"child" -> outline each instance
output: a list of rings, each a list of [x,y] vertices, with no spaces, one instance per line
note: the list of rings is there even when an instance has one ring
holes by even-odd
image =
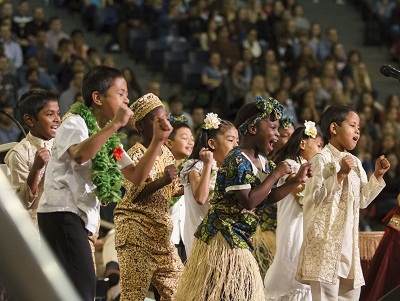
[[[398,194],[397,199],[398,204],[391,210],[383,220],[387,225],[385,233],[380,242],[372,260],[366,276],[366,285],[362,288],[360,300],[364,301],[379,300],[392,290],[400,285],[399,268],[399,258],[400,216],[400,194]]]
[[[183,266],[176,249],[171,240],[173,226],[170,217],[169,206],[171,198],[181,189],[179,181],[177,180],[178,172],[174,164],[175,159],[167,147],[163,145],[155,151],[156,159],[145,183],[140,185],[125,181],[124,186],[126,191],[122,203],[118,204],[114,212],[114,221],[116,228],[116,237],[115,242],[120,268],[121,300],[143,300],[151,282],[157,290],[163,300],[172,300],[176,290]],[[128,152],[133,161],[137,162],[145,153],[156,133],[152,129],[153,116],[166,114],[166,110],[159,98],[152,93],[148,93],[134,102],[131,107],[135,114],[131,121],[134,127],[143,137],[142,143],[135,144]]]
[[[313,300],[358,300],[360,293],[360,288],[364,283],[361,267],[358,241],[359,209],[367,207],[383,188],[385,184],[382,178],[391,165],[384,156],[380,156],[375,163],[375,171],[368,181],[365,172],[359,159],[347,152],[355,148],[360,136],[358,115],[352,108],[344,106],[331,106],[324,113],[321,120],[321,129],[325,137],[329,142],[322,151],[317,154],[310,160],[314,165],[314,177],[307,182],[304,194],[304,203],[303,207],[304,217],[304,239],[300,254],[296,280],[306,284],[310,284]]]
[[[173,129],[165,145],[170,149],[175,159],[175,165],[178,169],[178,173],[183,168],[184,164],[193,151],[194,139],[186,118],[184,115],[173,118],[171,114],[169,119],[173,128]],[[171,197],[170,206],[171,219],[173,223],[173,229],[171,238],[178,251],[178,254],[184,264],[187,256],[186,249],[186,242],[184,238],[185,218],[186,199],[184,195],[180,196]]]
[[[100,204],[112,201],[120,202],[120,188],[122,184],[123,176],[134,183],[139,184],[145,181],[156,158],[157,152],[171,131],[170,125],[164,116],[157,116],[154,122],[155,134],[151,144],[142,159],[134,166],[128,156],[122,148],[118,137],[115,133],[126,124],[133,114],[127,106],[128,102],[126,81],[119,70],[104,66],[98,66],[90,70],[84,77],[82,93],[86,104],[75,103],[57,131],[45,179],[45,189],[38,206],[38,220],[40,230],[69,276],[83,300],[93,301],[95,297],[95,287],[96,283],[94,267],[88,235],[92,236],[98,229]]]
[[[273,151],[269,154],[269,157],[273,158],[276,154],[287,142],[295,130],[295,125],[293,117],[291,116],[284,115],[279,121],[279,127],[278,131],[279,133],[279,138],[277,142],[274,146],[274,147]]]
[[[211,202],[211,207],[195,234],[196,238],[184,271],[175,300],[250,300],[255,301],[264,300],[264,289],[258,266],[252,254],[252,237],[258,224],[258,218],[255,212],[256,207],[275,202],[283,198],[311,175],[311,164],[304,164],[296,175],[280,187],[272,189],[276,181],[284,175],[290,173],[290,167],[285,163],[279,164],[274,170],[270,171],[270,165],[263,154],[267,154],[272,151],[273,145],[279,137],[278,130],[278,119],[282,116],[283,108],[277,101],[271,98],[268,101],[259,96],[253,103],[246,104],[239,109],[235,123],[241,137],[240,146],[233,149],[224,160],[218,172],[214,196]]]
[[[209,113],[205,119],[203,125],[197,133],[194,150],[180,173],[180,178],[181,182],[184,186],[185,204],[186,208],[184,234],[185,247],[188,257],[190,254],[194,239],[194,233],[206,215],[210,207],[209,202],[213,195],[218,167],[220,166],[230,150],[238,144],[238,132],[232,123],[218,118],[217,114]]]
[[[284,300],[291,298],[298,300],[311,300],[311,292],[309,286],[301,284],[295,280],[298,261],[298,256],[303,238],[302,191],[305,185],[301,184],[298,188],[277,204],[276,252],[276,254],[271,265],[266,274],[264,281],[266,300]],[[278,181],[278,186],[284,183],[293,176],[299,169],[301,165],[311,159],[313,155],[322,149],[323,143],[322,137],[317,134],[317,130],[314,122],[307,121],[305,125],[297,128],[283,148],[278,152],[274,158],[274,162],[277,163],[284,161],[291,167],[292,174],[283,177]]]
[[[11,172],[11,183],[19,198],[27,209],[30,216],[36,227],[38,227],[37,216],[36,212],[40,198],[44,189],[44,176],[47,162],[49,161],[56,131],[60,124],[59,109],[57,98],[51,93],[45,90],[39,89],[33,89],[23,94],[19,100],[18,106],[22,117],[29,130],[27,136],[12,149],[8,152],[5,158],[5,162]],[[37,234],[39,239],[39,232]]]

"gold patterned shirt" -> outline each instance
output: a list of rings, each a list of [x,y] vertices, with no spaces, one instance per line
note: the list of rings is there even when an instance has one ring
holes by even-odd
[[[175,180],[170,184],[163,187],[147,197],[138,201],[135,200],[136,198],[146,185],[162,177],[165,169],[169,165],[174,164],[175,160],[169,149],[163,145],[161,149],[163,153],[157,157],[148,178],[144,184],[137,186],[126,179],[124,184],[125,192],[122,203],[117,205],[114,212],[114,221],[116,228],[116,247],[124,245],[126,242],[142,246],[154,247],[155,242],[160,246],[169,246],[173,226],[170,216],[169,204],[171,198],[180,188],[179,180]],[[131,158],[135,166],[147,150],[142,144],[136,143],[127,153]]]
[[[385,186],[384,181],[379,182],[374,175],[368,180],[365,172],[359,159],[347,152],[341,152],[329,144],[310,160],[314,166],[314,176],[307,181],[305,186],[303,211],[304,215],[304,239],[300,254],[296,279],[301,282],[318,281],[329,284],[335,284],[339,276],[354,280],[354,288],[359,287],[364,284],[360,261],[358,242],[359,209],[367,207]],[[343,182],[338,185],[337,173],[340,169],[340,162],[345,155],[349,155],[354,158],[356,165]]]

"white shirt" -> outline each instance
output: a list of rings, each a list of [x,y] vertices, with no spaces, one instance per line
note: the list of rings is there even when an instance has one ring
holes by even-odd
[[[173,228],[171,238],[172,242],[177,245],[179,244],[181,239],[185,245],[184,235],[183,237],[184,230],[185,218],[185,197],[184,195],[180,197],[180,198],[170,209],[171,219],[173,224]]]
[[[77,214],[84,221],[86,229],[91,233],[95,233],[98,225],[100,204],[94,193],[95,186],[92,181],[92,164],[91,160],[81,164],[76,163],[69,155],[68,150],[72,145],[76,145],[89,138],[88,129],[84,120],[78,115],[73,115],[65,120],[57,130],[57,133],[53,147],[51,159],[49,160],[45,177],[44,192],[40,200],[37,212],[43,213],[50,212],[72,212]],[[120,165],[120,170],[132,163],[132,161],[124,150]]]

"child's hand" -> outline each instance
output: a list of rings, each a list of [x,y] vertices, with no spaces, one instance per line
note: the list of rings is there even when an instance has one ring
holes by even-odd
[[[276,175],[278,179],[288,174],[290,174],[292,173],[292,169],[291,168],[286,162],[283,161],[279,163],[278,164],[274,170],[273,169],[272,173],[276,174]]]
[[[342,160],[340,163],[341,168],[339,172],[340,173],[344,175],[348,175],[350,172],[356,165],[355,161],[352,156],[348,155],[346,155]]]
[[[374,173],[376,178],[380,178],[388,171],[390,167],[390,163],[384,155],[381,155],[376,161],[375,165],[375,169]]]
[[[213,160],[213,153],[206,148],[202,148],[200,151],[199,155],[201,160],[205,165],[208,164],[212,164]]]
[[[39,170],[43,168],[48,162],[50,158],[50,154],[48,150],[44,147],[42,148],[40,148],[36,153],[33,164],[32,169],[35,170]]]
[[[133,117],[133,111],[126,106],[119,107],[112,121],[118,128],[118,129],[124,126],[128,123],[129,119]]]
[[[302,164],[299,170],[295,176],[297,182],[299,183],[303,183],[307,180],[312,177],[313,173],[313,165],[311,162],[307,162],[303,164]]]
[[[167,185],[169,184],[175,179],[178,177],[178,170],[176,166],[172,164],[168,166],[167,166],[164,171],[163,177],[161,179],[165,184],[163,185]]]
[[[169,121],[167,120],[165,115],[157,115],[154,117],[153,126],[153,134],[155,138],[162,141],[166,141],[168,138],[173,129]]]

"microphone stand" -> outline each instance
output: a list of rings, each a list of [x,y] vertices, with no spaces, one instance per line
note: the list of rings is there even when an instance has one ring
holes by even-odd
[[[27,135],[23,127],[22,126],[15,117],[11,115],[3,109],[0,108],[0,113],[4,114],[6,116],[12,120],[18,127],[21,131],[23,134],[25,138]]]

